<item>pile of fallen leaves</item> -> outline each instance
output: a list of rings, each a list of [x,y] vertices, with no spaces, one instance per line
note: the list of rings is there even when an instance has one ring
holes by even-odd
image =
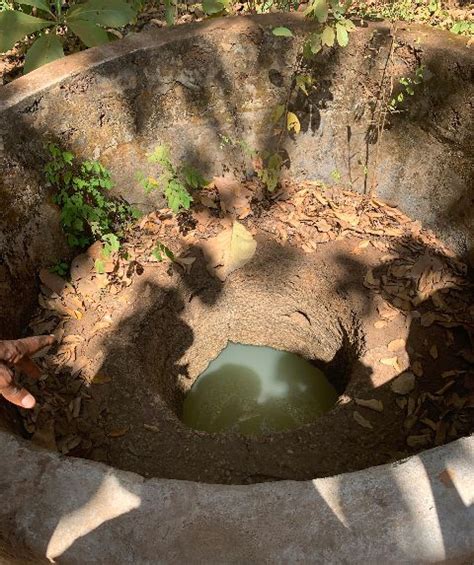
[[[88,360],[77,353],[88,338],[110,328],[112,311],[104,311],[101,303],[108,294],[118,299],[107,303],[108,308],[120,308],[120,295],[147,266],[190,273],[198,255],[202,252],[210,273],[221,281],[251,260],[258,247],[258,234],[312,254],[328,242],[349,238],[358,240],[353,250],[354,257],[370,245],[383,253],[381,266],[367,271],[364,284],[370,292],[384,298],[375,327],[381,329],[401,311],[420,318],[421,326],[443,325],[448,333],[456,326],[461,326],[472,339],[474,312],[465,266],[430,232],[395,208],[377,199],[370,199],[352,192],[311,182],[296,183],[286,182],[278,193],[270,195],[254,182],[242,183],[230,177],[217,178],[200,192],[191,211],[175,215],[168,209],[158,210],[143,217],[129,228],[119,251],[108,258],[100,275],[94,267],[102,252],[101,242],[97,242],[73,260],[68,281],[44,269],[39,274],[40,281],[39,308],[29,327],[33,334],[55,333],[59,343],[57,348],[38,360],[46,376],[32,387],[32,392],[41,400],[33,411],[22,411],[25,429],[37,443],[68,453],[105,459],[106,438],[120,437],[125,431],[105,428],[106,409],[97,400],[101,387],[108,379],[104,375],[89,374],[86,369]],[[400,408],[406,411],[405,427],[410,448],[442,443],[465,433],[466,422],[459,422],[465,411],[474,407],[474,376],[472,371],[453,369],[442,374],[447,383],[438,391],[415,394],[415,379],[423,374],[421,363],[415,362],[409,371],[399,376],[391,385]],[[90,309],[98,313],[97,320],[86,336],[73,329]],[[171,250],[173,259],[157,260],[156,248],[164,245]],[[453,384],[463,378],[465,394],[452,393]],[[387,349],[394,352],[405,346],[404,340],[394,340]],[[380,412],[379,402],[359,400],[364,406]],[[473,348],[467,348],[462,354],[467,362],[474,361]],[[439,355],[435,346],[430,352],[434,360]],[[382,361],[397,364],[397,357]],[[362,416],[360,425],[368,428]]]

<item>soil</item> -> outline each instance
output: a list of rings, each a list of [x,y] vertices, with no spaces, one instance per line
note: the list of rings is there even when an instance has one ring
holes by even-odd
[[[472,290],[464,265],[430,233],[389,205],[347,191],[306,183],[296,185],[286,181],[279,193],[270,198],[248,182],[232,201],[212,185],[202,192],[192,211],[175,217],[166,209],[148,215],[129,230],[120,253],[107,261],[105,274],[99,276],[93,267],[99,244],[73,260],[70,283],[42,270],[40,306],[29,327],[33,333],[55,332],[60,345],[38,360],[45,374],[39,382],[27,383],[39,401],[34,411],[22,411],[24,433],[36,443],[69,455],[89,458],[144,475],[216,483],[243,484],[282,479],[304,480],[352,471],[397,460],[474,431],[474,383],[472,337],[474,314]],[[230,341],[275,347],[298,353],[324,369],[340,395],[337,406],[314,422],[297,430],[250,438],[234,434],[210,434],[189,429],[179,419],[183,397],[207,364]],[[202,248],[235,219],[245,226],[258,242],[254,258],[221,282],[207,264]],[[175,261],[160,262],[151,254],[159,240],[175,253]]]

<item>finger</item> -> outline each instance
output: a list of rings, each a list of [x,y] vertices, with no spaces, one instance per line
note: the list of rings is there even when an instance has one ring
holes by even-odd
[[[45,347],[49,346],[55,343],[56,339],[54,335],[45,335],[41,336],[34,336],[17,340],[16,339],[16,344],[20,349],[23,355],[32,355],[39,351]]]
[[[12,340],[4,340],[0,342],[0,360],[4,361],[8,363],[12,364],[19,360],[22,354],[20,350],[16,344],[16,341]]]
[[[38,366],[32,361],[28,355],[26,355],[16,363],[16,367],[21,371],[30,377],[36,379],[38,379],[42,374]]]
[[[11,384],[6,387],[0,388],[0,394],[3,395],[6,400],[18,406],[28,409],[34,408],[36,402],[35,399],[26,389],[18,387],[12,384]]]
[[[0,362],[0,390],[5,387],[11,384],[11,383],[13,379],[13,374],[7,366]]]

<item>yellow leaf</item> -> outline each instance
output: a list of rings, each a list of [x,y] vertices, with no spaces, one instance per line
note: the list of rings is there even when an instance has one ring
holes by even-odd
[[[406,343],[404,339],[396,339],[394,340],[389,342],[387,347],[389,351],[394,352],[402,349],[405,347]]]
[[[396,371],[400,371],[400,367],[399,366],[397,357],[392,357],[390,358],[384,358],[380,359],[380,363],[384,365],[393,367]]]
[[[301,130],[301,125],[299,120],[297,116],[292,112],[288,112],[287,117],[287,127],[288,131],[292,131],[296,134],[299,134]]]
[[[255,253],[257,244],[252,235],[243,225],[236,221],[234,221],[231,227],[225,229],[215,237],[207,241],[202,244],[202,249],[207,262],[207,266],[212,275],[223,281],[229,274],[245,265],[251,260]]]

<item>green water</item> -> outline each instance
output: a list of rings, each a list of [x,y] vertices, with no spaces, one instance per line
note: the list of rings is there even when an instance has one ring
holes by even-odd
[[[337,393],[321,371],[297,355],[267,347],[229,343],[226,347],[198,378],[186,396],[183,407],[183,422],[191,428],[209,432],[236,432],[250,436],[296,428],[313,421],[333,406],[337,399]]]

